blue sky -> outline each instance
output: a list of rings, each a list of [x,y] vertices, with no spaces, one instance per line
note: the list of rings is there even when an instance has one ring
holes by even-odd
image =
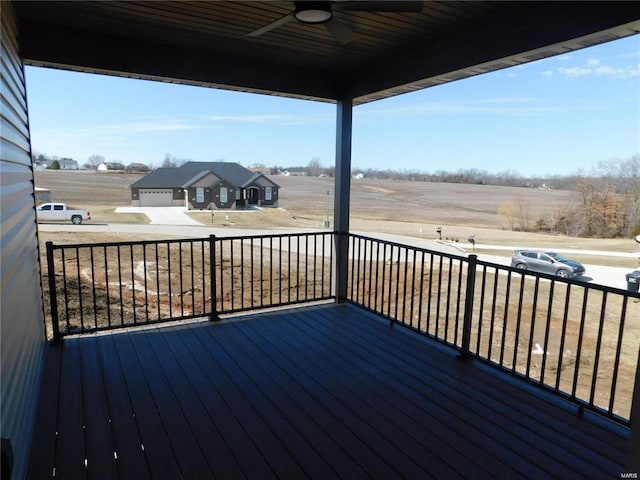
[[[625,160],[640,153],[640,35],[577,51],[576,52],[356,107],[354,111],[352,167],[433,172],[475,168],[495,173],[511,170],[523,175],[587,173],[600,161]],[[243,165],[303,166],[316,156],[324,166],[333,165],[335,152],[335,106],[331,104],[57,70],[26,67],[27,85],[33,150],[50,156],[71,157],[83,164],[93,153],[126,164],[136,161],[159,167],[167,153],[184,160],[237,162]]]

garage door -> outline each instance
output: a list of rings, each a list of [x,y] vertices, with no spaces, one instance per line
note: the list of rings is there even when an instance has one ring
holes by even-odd
[[[140,206],[173,206],[173,194],[171,189],[141,189],[139,192],[139,196]]]

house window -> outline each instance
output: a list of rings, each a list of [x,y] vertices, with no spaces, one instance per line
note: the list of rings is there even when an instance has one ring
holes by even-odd
[[[227,187],[220,187],[220,202],[223,203],[227,203],[228,201],[228,192]]]
[[[204,203],[204,187],[197,187],[196,190],[196,202],[199,203]]]
[[[267,201],[271,201],[272,199],[272,187],[265,187],[265,200]]]
[[[235,196],[236,200],[241,200],[241,189],[237,188],[239,189],[236,189],[236,194]]]

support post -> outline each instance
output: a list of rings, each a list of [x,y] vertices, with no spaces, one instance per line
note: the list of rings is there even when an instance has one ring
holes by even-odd
[[[338,100],[337,107],[336,158],[335,165],[334,223],[334,246],[335,250],[334,265],[333,291],[337,303],[345,303],[347,299],[348,269],[350,193],[352,132],[352,118],[353,102],[351,98]]]
[[[215,260],[216,244],[216,237],[212,233],[209,237],[209,252],[210,274],[210,283],[211,305],[211,310],[210,321],[215,321],[219,320],[217,309],[217,297],[216,274]]]
[[[473,357],[470,352],[470,343],[472,323],[474,297],[475,289],[475,279],[477,260],[477,255],[471,254],[468,258],[465,303],[463,322],[462,340],[459,359],[463,361],[471,361]]]
[[[62,338],[60,334],[58,312],[57,297],[55,277],[55,267],[53,253],[54,250],[52,241],[46,241],[47,272],[49,291],[50,304],[52,324],[52,330],[53,338],[52,343],[62,343]]]

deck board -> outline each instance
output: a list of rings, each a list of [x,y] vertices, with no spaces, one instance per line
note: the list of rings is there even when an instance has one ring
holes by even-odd
[[[98,349],[95,341],[80,342],[81,370],[81,375],[83,398],[84,423],[86,430],[92,432],[92,436],[86,439],[86,452],[87,464],[91,466],[87,470],[89,479],[100,478],[105,479],[118,478],[116,459],[113,453],[115,449],[109,420],[111,416],[108,407]]]
[[[335,478],[619,478],[623,468],[629,434],[626,428],[588,412],[580,416],[573,404],[477,361],[467,364],[456,360],[456,352],[416,334],[351,305],[327,305],[234,317],[216,323],[202,322],[67,339],[62,347],[49,347],[36,431],[28,478],[48,478],[55,468],[61,478]]]
[[[143,480],[151,478],[145,452],[142,447],[144,443],[141,437],[125,379],[115,345],[112,337],[105,337],[102,341],[94,343],[99,353],[102,367],[104,386],[107,396],[107,403],[110,415],[115,455],[119,472],[126,472],[132,478]]]

